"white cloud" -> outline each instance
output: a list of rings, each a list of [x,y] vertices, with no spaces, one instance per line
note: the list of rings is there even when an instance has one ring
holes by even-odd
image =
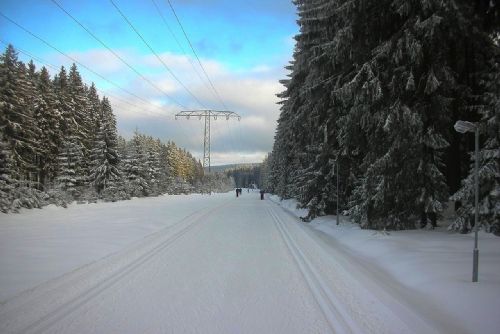
[[[71,55],[77,59],[129,91],[148,101],[148,103],[126,94],[98,78],[92,77],[98,87],[106,87],[117,118],[119,132],[129,138],[137,126],[141,132],[166,140],[173,140],[179,145],[189,150],[201,159],[203,144],[203,120],[174,120],[174,115],[182,109],[164,95],[170,95],[186,107],[195,109],[201,107],[170,75],[158,61],[154,55],[138,55],[133,52],[119,51],[120,55],[143,72],[147,78],[163,91],[160,92],[139,77],[106,50],[92,50],[86,53],[75,53]],[[240,122],[220,120],[212,123],[212,165],[239,162],[259,162],[272,147],[276,123],[279,113],[278,99],[275,95],[284,89],[278,80],[284,78],[282,66],[276,68],[263,64],[244,71],[231,71],[222,64],[214,60],[202,59],[203,65],[214,85],[228,108],[240,114],[242,118]],[[164,53],[159,55],[165,63],[201,102],[205,107],[217,109],[222,107],[207,82],[198,66],[196,59],[172,53]],[[200,71],[197,75],[194,71],[193,65]]]
[[[272,67],[271,67],[267,65],[260,65],[253,67],[250,71],[250,72],[257,73],[266,73],[272,71]]]

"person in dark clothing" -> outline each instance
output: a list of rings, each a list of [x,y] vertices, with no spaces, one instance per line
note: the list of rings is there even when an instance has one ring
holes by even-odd
[[[260,199],[263,200],[264,200],[264,195],[265,191],[264,190],[260,190]]]
[[[428,221],[430,221],[432,227],[431,228],[433,229],[437,227],[437,214],[434,212],[428,212],[422,211],[421,216],[420,226],[421,228],[425,228],[427,225]]]
[[[239,195],[239,191],[238,188],[234,189],[236,190],[236,197],[240,196]]]

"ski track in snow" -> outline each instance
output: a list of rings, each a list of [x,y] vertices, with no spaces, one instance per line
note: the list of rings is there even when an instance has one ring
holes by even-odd
[[[84,267],[82,271],[78,270],[57,280],[49,282],[46,286],[30,290],[19,298],[6,303],[0,310],[0,328],[5,327],[6,333],[43,333],[48,331],[53,325],[62,320],[85,304],[91,301],[101,293],[115,284],[127,275],[149,261],[157,254],[168,247],[196,227],[208,215],[228,204],[224,203],[213,209],[202,209],[191,214],[179,222],[152,235],[148,240],[141,242],[138,247],[124,254],[120,253],[118,258],[112,257],[103,260],[104,263],[98,263],[98,268]],[[62,289],[74,290],[66,295],[68,298],[56,300],[52,300],[51,296],[54,291]],[[49,312],[42,312],[46,310],[31,309],[28,305],[35,303],[52,305]],[[87,280],[88,274],[98,274],[90,280]],[[27,306],[33,312],[26,313]],[[180,230],[171,233],[176,227]],[[98,271],[105,271],[104,275]],[[107,267],[109,261],[111,267]],[[25,325],[29,321],[29,325]]]
[[[292,255],[321,309],[332,329],[336,333],[353,333],[361,332],[356,323],[352,320],[339,303],[335,304],[335,299],[331,292],[323,280],[314,267],[297,245],[285,226],[282,220],[274,213],[274,209],[267,208],[267,211],[274,221],[276,227],[288,249]]]
[[[172,224],[113,254],[21,293],[0,305],[0,332],[8,334],[27,333],[294,333],[398,333],[437,333],[431,325],[425,324],[425,319],[412,313],[412,308],[387,296],[376,283],[367,283],[368,277],[354,277],[359,271],[351,270],[351,258],[318,240],[308,227],[270,201],[260,201],[255,193],[237,199],[231,196],[194,212]]]
[[[342,255],[335,252],[325,253],[323,248],[316,241],[308,236],[306,227],[280,208],[270,207],[268,211],[290,253],[294,259],[330,326],[333,333],[396,333],[400,334],[407,333],[438,333],[432,327],[428,326],[420,319],[416,318],[412,315],[405,314],[401,315],[398,311],[402,310],[399,305],[396,313],[385,304],[386,300],[375,296],[374,291],[362,286],[356,277],[351,274],[348,269],[338,265],[339,259]],[[371,288],[377,290],[381,289],[372,284]]]

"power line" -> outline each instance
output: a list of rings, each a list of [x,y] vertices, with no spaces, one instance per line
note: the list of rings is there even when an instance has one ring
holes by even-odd
[[[225,109],[225,110],[229,110],[225,104],[221,98],[220,96],[204,68],[195,50],[186,32],[170,1],[171,0],[167,0],[168,4],[174,15],[188,43],[200,66],[215,94],[217,98],[221,103]]]
[[[190,64],[194,71],[197,75],[200,80],[210,92],[210,88],[200,74],[193,63],[191,57],[187,56],[187,54],[183,47],[177,38],[161,11],[155,0],[152,0],[153,3],[158,13],[170,34],[173,38],[178,46],[180,51],[186,56]]]
[[[67,15],[81,27],[89,34],[109,51],[118,59],[138,75],[141,79],[145,81],[150,85],[169,99],[178,105],[182,108],[187,108],[183,104],[179,102],[161,89],[150,80],[137,70],[114,51],[109,47],[100,39],[93,33],[88,29],[79,21],[66,10],[55,0],[50,0]]]
[[[200,106],[204,106],[203,104],[182,82],[173,72],[159,56],[139,32],[127,17],[119,8],[113,0],[110,0],[111,3],[127,23],[143,42],[155,56],[158,60],[166,69],[170,74],[186,91],[192,97],[193,97]],[[51,0],[54,1],[56,0]]]
[[[220,96],[212,81],[205,70],[196,51],[193,46],[176,12],[170,0],[167,0],[168,4],[178,23],[188,43],[191,48],[196,59],[212,88],[212,90],[216,97],[225,109],[225,110],[229,110],[226,105]],[[233,134],[230,127],[228,125],[229,135],[233,138]],[[234,152],[236,152],[235,148],[231,139],[230,144]],[[241,141],[241,132],[240,135],[240,143]],[[242,156],[243,160],[246,159]],[[240,129],[241,131],[241,126]],[[224,143],[225,145],[225,140]]]
[[[96,72],[89,67],[83,64],[76,59],[68,55],[51,44],[42,38],[36,35],[13,20],[11,19],[1,12],[0,11],[0,15],[33,37],[37,39],[46,45],[72,61],[103,80],[119,89],[128,94],[146,103],[150,104],[152,103],[148,101],[126,89]]]
[[[173,120],[166,115],[162,114],[153,112],[149,110],[145,109],[141,106],[126,100],[115,95],[106,90],[100,89],[96,87],[96,90],[103,96],[107,96],[126,104],[144,111],[156,117],[162,117],[166,119]],[[55,71],[58,71],[60,69],[58,67],[41,58],[36,56],[29,52],[18,47],[14,48],[19,52],[29,57],[46,66],[51,68]],[[148,101],[143,100],[152,106],[161,109],[160,107]],[[0,43],[4,44],[4,45],[8,46],[10,44],[0,39]]]
[[[30,57],[40,63],[51,68],[56,71],[60,70],[59,69],[58,67],[54,65],[49,63],[41,58],[38,57],[32,54],[27,51],[17,47],[15,47],[15,50],[22,53],[29,57]],[[0,43],[5,44],[3,45],[7,46],[12,43],[8,43],[0,39]]]
[[[237,118],[239,121],[241,118],[237,113],[230,111],[203,110],[189,110],[187,111],[182,111],[176,114],[174,118],[180,117],[184,117],[188,119],[192,117],[198,117],[201,119],[203,116],[205,125],[204,128],[204,150],[203,167],[206,168],[208,167],[208,172],[210,172],[211,166],[211,120],[212,116],[216,121],[218,117],[224,117],[227,121],[231,118]]]

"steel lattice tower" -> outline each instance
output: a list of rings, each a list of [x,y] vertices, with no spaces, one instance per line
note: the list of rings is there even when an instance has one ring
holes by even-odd
[[[228,111],[202,110],[194,110],[192,111],[182,111],[175,115],[175,118],[180,117],[184,117],[188,119],[191,117],[198,117],[199,119],[204,118],[204,150],[203,165],[204,169],[208,167],[208,172],[210,172],[211,165],[210,156],[211,146],[210,141],[211,137],[210,133],[210,129],[211,117],[215,120],[219,117],[225,117],[227,121],[231,118],[237,118],[239,121],[242,117],[234,112]]]

